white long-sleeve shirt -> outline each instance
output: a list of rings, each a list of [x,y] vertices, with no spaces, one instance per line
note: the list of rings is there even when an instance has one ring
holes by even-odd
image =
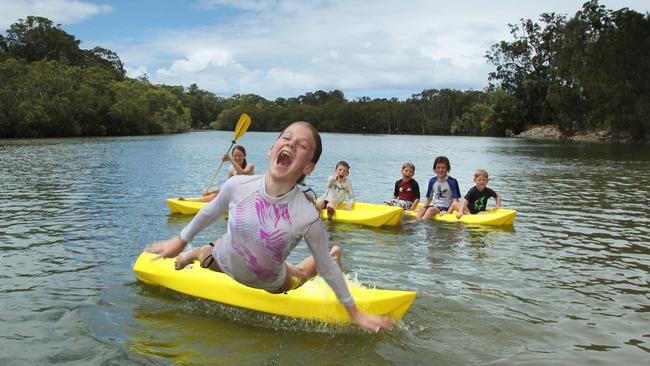
[[[222,271],[246,286],[273,291],[278,290],[285,281],[286,273],[285,261],[291,251],[304,237],[315,260],[318,272],[333,290],[342,304],[346,306],[354,305],[354,301],[336,261],[331,257],[322,221],[318,212],[297,187],[279,197],[272,197],[266,194],[265,189],[264,176],[245,176],[234,176],[226,181],[217,197],[201,209],[195,217],[180,233],[181,239],[189,242],[203,229],[220,218],[228,209],[228,219],[227,230],[214,250],[213,255]]]
[[[333,203],[333,205],[337,206],[345,200],[346,194],[353,203],[354,197],[351,180],[347,177],[340,181],[335,177],[337,176],[333,176],[328,179],[328,183],[327,190],[321,198],[328,201]]]

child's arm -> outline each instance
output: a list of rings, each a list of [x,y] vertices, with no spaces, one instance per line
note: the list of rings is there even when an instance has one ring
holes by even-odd
[[[329,252],[325,230],[321,220],[317,220],[310,225],[304,236],[304,237],[316,263],[317,271],[332,289],[341,303],[343,304],[352,320],[358,325],[364,329],[374,332],[378,332],[381,328],[389,330],[393,328],[394,324],[393,320],[387,317],[374,316],[366,313],[358,309],[346,283],[341,269]]]
[[[416,197],[412,204],[410,209],[408,210],[416,210],[420,200],[420,193],[419,184],[414,180],[412,180],[413,182],[412,186],[414,190],[415,197]]]
[[[394,326],[394,321],[388,317],[384,317],[372,315],[368,314],[357,309],[355,305],[346,308],[350,317],[354,322],[356,324],[362,328],[375,333],[379,332],[380,329],[392,330]]]
[[[248,163],[245,168],[242,168],[238,163],[234,161],[230,158],[231,163],[233,167],[234,171],[229,171],[228,174],[228,178],[232,177],[233,176],[235,172],[239,175],[250,175],[253,170],[255,165]]]
[[[400,181],[399,180],[395,182],[394,186],[394,190],[392,199],[398,199],[399,195],[399,185]]]
[[[497,194],[495,199],[496,201],[496,209],[499,209],[501,206],[501,197]]]
[[[348,192],[349,199],[348,204],[346,209],[349,210],[351,210],[355,201],[354,196],[354,194],[352,188],[351,180],[348,179],[347,185],[348,187]]]
[[[467,208],[469,202],[467,198],[465,198],[462,200],[462,204],[459,204],[459,208],[456,216],[458,217],[456,218],[461,218]]]
[[[201,230],[221,217],[226,211],[230,202],[231,188],[227,181],[223,186],[219,195],[205,206],[199,212],[187,226],[185,226],[179,235],[163,241],[158,241],[147,246],[146,251],[158,254],[157,258],[167,258],[174,257],[180,254],[187,245]]]
[[[182,239],[178,236],[175,236],[169,239],[161,241],[157,241],[153,243],[148,245],[144,251],[157,254],[159,255],[155,259],[164,258],[172,258],[177,256],[181,253],[188,243],[188,242]]]
[[[219,188],[218,188],[214,189],[215,190],[205,192],[201,195],[205,196],[203,197],[217,193],[219,193],[221,189]]]
[[[424,206],[428,206],[431,202],[434,194],[433,190],[433,186],[436,180],[436,178],[434,177],[429,180]]]

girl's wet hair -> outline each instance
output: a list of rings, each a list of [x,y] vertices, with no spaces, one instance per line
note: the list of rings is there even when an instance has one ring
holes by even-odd
[[[310,130],[315,143],[313,155],[311,162],[315,164],[318,162],[322,153],[322,141],[319,133],[316,129],[311,123],[304,121],[299,121],[292,123],[283,129],[277,138],[280,138],[287,128],[291,127],[290,126],[298,124]],[[301,183],[304,181],[305,175],[302,175],[299,179],[297,183]]]
[[[435,158],[433,166],[433,169],[435,172],[436,166],[440,163],[446,164],[447,168],[448,173],[451,169],[450,163],[449,159],[445,156],[439,156]]]
[[[243,153],[244,157],[241,167],[243,169],[247,166],[247,162],[246,157],[247,154],[245,148],[241,145],[234,145],[232,150],[238,150]],[[232,156],[232,153],[231,154]]]

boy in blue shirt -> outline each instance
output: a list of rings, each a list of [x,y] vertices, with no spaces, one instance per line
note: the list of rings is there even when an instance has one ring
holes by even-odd
[[[450,170],[450,163],[448,158],[444,156],[439,156],[435,158],[433,166],[436,176],[431,178],[428,185],[424,207],[419,210],[417,214],[417,219],[429,219],[439,213],[443,215],[447,213],[453,205],[457,203],[460,197],[460,190],[457,180],[449,176],[448,173]]]

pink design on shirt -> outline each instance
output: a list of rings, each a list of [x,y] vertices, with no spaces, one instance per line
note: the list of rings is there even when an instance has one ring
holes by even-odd
[[[232,247],[244,260],[249,270],[254,273],[260,281],[269,282],[274,281],[284,260],[284,253],[286,248],[290,243],[291,237],[286,234],[291,233],[292,221],[287,204],[274,204],[267,201],[259,191],[239,203],[235,210],[235,227],[239,235],[233,237]],[[242,241],[238,243],[235,237],[240,237]],[[256,208],[253,213],[251,205]]]
[[[284,251],[287,245],[284,239],[289,230],[283,230],[283,226],[288,229],[292,226],[292,221],[289,213],[287,204],[272,204],[258,194],[256,198],[256,210],[260,224],[259,229],[260,238],[264,241],[266,248],[272,251],[274,260],[279,263],[283,261]]]

